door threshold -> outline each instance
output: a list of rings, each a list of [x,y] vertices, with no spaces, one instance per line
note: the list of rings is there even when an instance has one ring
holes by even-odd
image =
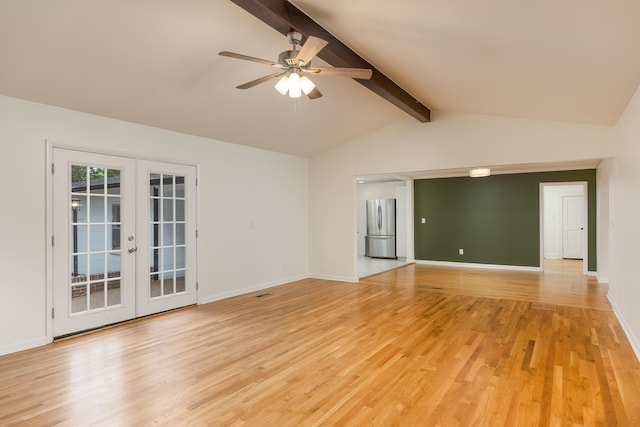
[[[92,334],[101,331],[119,326],[124,324],[128,324],[147,319],[167,314],[192,308],[198,305],[196,304],[193,304],[168,310],[139,317],[109,324],[80,331],[70,333],[54,337],[52,342],[59,342],[73,338]]]

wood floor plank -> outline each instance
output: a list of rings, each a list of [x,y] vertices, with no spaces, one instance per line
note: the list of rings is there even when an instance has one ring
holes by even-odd
[[[541,273],[473,270],[414,265],[369,277],[357,284],[307,279],[264,291],[177,311],[57,342],[51,345],[0,357],[0,425],[61,426],[215,425],[220,426],[412,425],[437,426],[640,425],[640,366],[607,300],[607,287],[582,274],[578,263],[556,263]]]

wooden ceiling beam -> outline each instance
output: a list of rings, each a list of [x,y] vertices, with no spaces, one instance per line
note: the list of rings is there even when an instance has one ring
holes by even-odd
[[[314,36],[326,40],[328,44],[317,56],[334,67],[357,68],[367,68],[372,70],[373,74],[371,80],[355,80],[421,122],[430,122],[431,111],[419,101],[396,84],[371,64],[352,50],[303,12],[286,0],[230,0],[234,3],[284,35],[293,30],[299,32],[303,35],[303,44],[308,36]]]

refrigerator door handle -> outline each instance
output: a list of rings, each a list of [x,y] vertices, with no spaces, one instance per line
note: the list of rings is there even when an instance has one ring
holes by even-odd
[[[382,228],[382,209],[381,205],[378,205],[378,229],[381,230]]]

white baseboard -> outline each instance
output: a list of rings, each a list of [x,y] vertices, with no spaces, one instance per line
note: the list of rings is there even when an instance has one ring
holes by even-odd
[[[50,343],[51,342],[46,336],[42,337],[17,343],[12,344],[4,346],[0,346],[0,356],[21,351],[27,350],[33,348],[42,346]]]
[[[612,307],[613,312],[620,324],[635,354],[638,361],[640,361],[640,345],[633,335],[624,318],[619,312],[616,307],[615,301],[614,301],[609,293],[607,296]]]
[[[415,264],[420,264],[438,266],[465,268],[488,269],[510,270],[514,271],[518,271],[539,272],[543,270],[539,267],[521,266],[487,264],[469,263],[457,262],[441,261],[419,260],[415,260]]]
[[[600,276],[596,271],[595,277],[596,275],[596,281],[597,279],[598,283],[609,284],[609,278],[605,276]]]
[[[352,283],[356,283],[358,282],[358,278],[342,276],[334,276],[324,275],[312,274],[308,277],[315,279],[334,281],[347,282]]]
[[[291,277],[281,280],[263,283],[248,287],[239,289],[201,297],[198,298],[198,304],[205,304],[225,299],[250,293],[266,289],[300,280],[308,278],[310,276],[303,275]]]

